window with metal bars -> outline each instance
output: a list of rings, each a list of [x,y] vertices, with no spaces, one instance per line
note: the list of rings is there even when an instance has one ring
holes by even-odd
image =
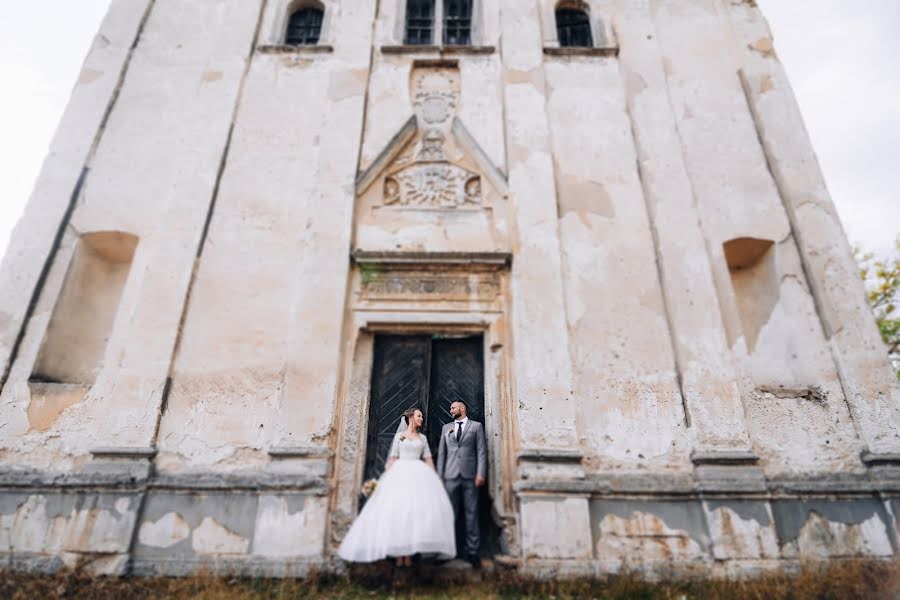
[[[434,30],[435,0],[407,0],[406,11],[405,36],[405,44],[412,45],[429,45],[433,44]]]
[[[285,39],[285,43],[291,45],[314,45],[318,43],[320,36],[322,27],[324,10],[314,7],[306,7],[296,11],[291,15],[289,20]]]
[[[592,47],[593,45],[590,22],[588,15],[585,11],[573,8],[562,8],[556,10],[556,20],[558,40],[561,47]]]
[[[447,45],[471,45],[472,16],[472,0],[444,0],[444,21],[443,42]]]

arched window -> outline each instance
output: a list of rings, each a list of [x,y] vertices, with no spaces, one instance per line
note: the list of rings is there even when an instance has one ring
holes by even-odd
[[[318,43],[320,37],[324,12],[321,8],[315,7],[303,7],[292,13],[289,20],[285,39],[285,43],[291,45],[314,45]]]
[[[435,4],[435,0],[407,0],[406,11],[405,36],[405,44],[412,45],[431,45],[433,42],[434,26]]]
[[[557,9],[555,14],[556,20],[558,40],[561,47],[592,47],[593,45],[590,22],[587,10],[566,5]]]
[[[471,45],[472,12],[472,0],[444,0],[444,26],[443,39],[445,45]]]

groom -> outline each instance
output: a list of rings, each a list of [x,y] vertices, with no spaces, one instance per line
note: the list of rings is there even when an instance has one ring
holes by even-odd
[[[454,516],[458,518],[461,510],[464,516],[466,533],[465,545],[466,559],[476,568],[480,568],[479,549],[478,504],[478,488],[485,484],[487,455],[483,425],[466,417],[467,408],[465,402],[457,401],[451,404],[450,413],[454,420],[443,426],[439,444],[437,470],[443,481],[454,510]]]

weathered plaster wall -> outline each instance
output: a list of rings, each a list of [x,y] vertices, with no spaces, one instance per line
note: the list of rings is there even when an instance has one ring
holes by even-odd
[[[341,31],[333,52],[307,54],[264,49],[254,55],[234,125],[234,132],[208,237],[201,258],[175,366],[172,391],[161,429],[159,466],[165,470],[202,469],[246,470],[258,468],[269,459],[265,453],[271,446],[328,446],[336,387],[353,202],[353,190],[368,69],[372,14],[370,8],[335,5],[331,25]]]
[[[39,282],[44,264],[50,257],[57,232],[63,222],[81,173],[95,150],[98,135],[107,118],[107,112],[114,104],[118,88],[132,54],[132,45],[151,1],[113,0],[86,58],[38,178],[25,212],[13,231],[0,270],[0,374],[2,386],[14,355],[16,341],[28,315],[30,301]]]
[[[854,275],[857,267],[828,192],[786,75],[774,53],[771,33],[760,11],[746,2],[728,6],[740,69],[739,76],[756,131],[766,155],[768,167],[783,202],[824,335],[835,365],[854,424],[866,456],[888,456],[897,452],[900,439],[900,388],[880,353],[882,346],[859,281]]]
[[[504,551],[532,574],[597,573],[634,567],[648,571],[690,565],[728,574],[817,558],[893,555],[897,548],[899,388],[890,374],[844,239],[764,21],[753,3],[722,0],[594,0],[589,3],[597,48],[575,55],[556,47],[550,0],[479,2],[475,49],[402,48],[401,0],[370,4],[329,0],[321,45],[303,49],[280,46],[287,0],[114,1],[0,274],[0,358],[13,362],[0,396],[0,556],[14,567],[52,569],[90,559],[98,572],[187,573],[206,566],[248,573],[301,574],[312,566],[340,570],[331,553],[353,516],[362,469],[373,331],[484,335],[490,486]],[[107,340],[93,339],[92,363],[69,382],[31,381],[52,314],[77,314],[65,293],[84,234],[118,231],[138,238]],[[431,206],[417,216],[402,206],[385,218],[386,168],[427,164],[480,176],[480,187],[452,188],[470,207]],[[83,166],[89,166],[69,215],[65,214]],[[358,185],[370,172],[382,177],[375,188]],[[55,251],[51,239],[64,217],[68,219]],[[33,311],[27,304],[41,280]]]
[[[522,447],[530,449],[566,449],[578,446],[576,430],[576,407],[563,293],[562,268],[553,172],[550,123],[547,117],[538,6],[533,4],[507,0],[501,3],[501,27],[506,139],[509,186],[515,209],[517,234],[511,278],[512,337],[515,341],[513,392],[516,398]]]
[[[2,434],[15,439],[8,452],[9,460],[46,468],[70,468],[72,459],[82,457],[92,448],[106,446],[148,446],[151,442],[193,262],[214,189],[234,107],[255,32],[259,2],[220,2],[214,11],[204,2],[157,1],[153,5],[92,161],[93,166],[68,226],[67,239],[85,232],[111,230],[134,234],[140,239],[105,354],[104,365],[84,401],[68,408],[49,432],[29,434],[25,410],[29,402],[27,381],[55,299],[52,285],[45,288],[9,381],[3,391],[3,419],[10,424]],[[57,256],[51,281],[60,281],[70,254],[62,250]],[[197,37],[196,32],[209,26],[209,34]]]
[[[655,262],[654,245],[648,223],[616,59],[555,57],[546,59],[547,107],[551,127],[570,346],[578,408],[579,436],[593,469],[690,469],[688,439],[668,327]]]
[[[769,472],[859,469],[858,449],[838,378],[817,317],[779,193],[770,174],[737,73],[741,65],[733,53],[727,8],[718,2],[658,3],[654,5],[653,16],[666,70],[667,85],[688,172],[695,195],[730,346],[743,375],[742,395],[755,447]],[[742,236],[775,241],[776,245],[765,259],[769,269],[758,268],[741,276],[764,281],[745,290],[730,273],[722,248],[724,243]],[[818,405],[783,394],[770,394],[759,390],[804,387],[820,386],[824,394]],[[754,321],[740,318],[741,300],[761,311]],[[786,418],[788,411],[796,418]]]
[[[646,206],[656,247],[656,260],[665,301],[684,408],[690,427],[692,451],[706,454],[748,452],[750,445],[734,364],[728,348],[713,280],[709,253],[697,210],[697,203],[669,94],[666,63],[657,35],[657,26],[650,3],[619,2],[616,24],[621,47],[619,60]]]

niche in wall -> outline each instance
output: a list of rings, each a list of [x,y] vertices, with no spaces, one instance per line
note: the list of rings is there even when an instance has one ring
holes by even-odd
[[[779,299],[779,283],[773,241],[748,237],[731,239],[722,245],[729,271],[740,321],[748,352],[753,353],[761,330],[768,321]]]
[[[92,385],[101,368],[106,347],[110,336],[120,300],[131,266],[138,238],[131,234],[114,231],[87,233],[78,240],[71,263],[55,306],[32,373],[31,381],[40,382]]]

